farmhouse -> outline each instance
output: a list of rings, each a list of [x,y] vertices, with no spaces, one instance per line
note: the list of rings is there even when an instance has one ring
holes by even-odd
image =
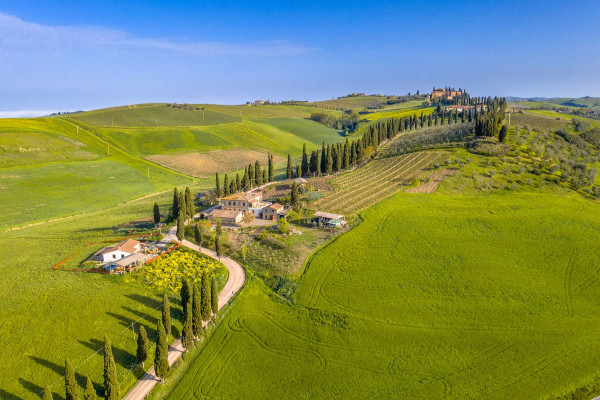
[[[221,209],[226,210],[235,210],[248,211],[252,208],[256,208],[260,205],[262,198],[262,194],[259,190],[258,192],[254,192],[238,193],[228,196],[221,198]]]
[[[265,207],[262,215],[263,219],[270,220],[276,220],[278,219],[285,214],[285,207],[282,205],[277,203],[273,203],[266,207]]]
[[[445,107],[445,111],[454,111],[461,112],[475,109],[475,106],[457,105],[450,105]]]
[[[340,228],[346,224],[345,217],[342,215],[332,213],[324,212],[316,212],[313,218],[313,222],[319,225],[329,227],[333,227]]]
[[[440,89],[434,89],[430,95],[429,94],[429,99],[432,100],[442,97],[444,97],[448,99],[448,100],[452,100],[454,97],[458,97],[462,95],[462,92],[460,91],[448,89],[449,90],[438,88]]]
[[[128,239],[108,248],[104,249],[101,253],[103,263],[104,262],[109,262],[121,259],[136,253],[140,252],[140,242],[132,239]]]
[[[124,271],[131,271],[138,263],[142,263],[150,258],[151,256],[147,254],[139,253],[135,253],[119,260],[114,262],[110,262],[104,265],[103,268],[110,273]]]
[[[237,225],[241,223],[243,215],[243,211],[234,209],[214,209],[206,215],[208,219],[214,222],[215,218],[221,219],[223,225]]]

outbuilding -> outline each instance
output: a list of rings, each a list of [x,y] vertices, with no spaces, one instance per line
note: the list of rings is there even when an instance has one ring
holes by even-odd
[[[340,227],[346,225],[345,217],[343,215],[325,212],[316,212],[313,218],[313,222],[321,226],[341,228]]]

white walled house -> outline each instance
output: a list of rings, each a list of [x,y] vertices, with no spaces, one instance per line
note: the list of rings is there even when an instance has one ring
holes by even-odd
[[[132,239],[128,239],[117,244],[113,246],[107,248],[101,253],[103,262],[109,262],[116,261],[136,253],[140,252],[140,242]]]

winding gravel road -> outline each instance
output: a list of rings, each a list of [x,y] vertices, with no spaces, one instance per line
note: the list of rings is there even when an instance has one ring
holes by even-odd
[[[222,256],[220,261],[225,265],[228,270],[229,275],[225,286],[218,296],[220,310],[231,299],[233,295],[239,291],[245,282],[245,272],[241,265],[229,257]],[[155,374],[154,366],[152,367],[127,394],[123,399],[126,400],[144,400],[160,380]],[[173,365],[182,355],[184,352],[180,336],[169,348],[168,359],[169,365]],[[172,227],[162,241],[177,241],[176,234],[176,227]],[[212,258],[218,259],[216,252],[209,249],[202,248],[200,252]],[[200,251],[198,246],[184,239],[181,244],[196,251]],[[149,356],[149,361],[153,360],[153,356]],[[208,322],[204,322],[202,326],[206,326]]]

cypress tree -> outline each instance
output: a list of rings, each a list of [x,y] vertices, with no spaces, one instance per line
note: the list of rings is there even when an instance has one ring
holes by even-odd
[[[263,172],[262,177],[263,184],[264,183],[268,183],[267,170],[265,169],[263,169],[262,174]]]
[[[105,400],[119,400],[119,384],[117,374],[116,366],[112,352],[111,344],[105,336],[104,345],[104,382]]]
[[[185,197],[185,192],[180,192],[179,195],[178,201],[178,205],[179,213],[178,218],[182,218],[185,221],[187,218],[187,207]]]
[[[333,169],[332,147],[333,146],[328,145],[326,150],[327,154],[327,161],[326,168],[326,172],[329,176],[332,173]]]
[[[189,301],[186,305],[185,313],[185,321],[183,325],[182,334],[182,344],[188,353],[189,348],[193,345],[194,333],[193,335],[192,314],[191,305]]]
[[[301,171],[300,169],[300,165],[297,164],[296,167],[296,177],[300,177],[301,175],[300,176]]]
[[[258,160],[256,160],[255,163],[255,182],[256,186],[261,186],[263,182],[262,181],[262,174],[260,164]]]
[[[227,196],[229,195],[229,185],[228,176],[226,172],[224,175],[224,195]]]
[[[194,336],[197,337],[200,335],[202,328],[201,300],[201,296],[197,284],[194,283],[193,287],[192,310],[192,321]]]
[[[160,222],[160,217],[161,219],[160,210],[158,205],[155,201],[153,209],[153,215],[155,224],[161,223]]]
[[[216,195],[219,199],[221,196],[221,189],[219,173],[217,172],[215,176],[216,184]]]
[[[157,329],[158,337],[155,352],[154,364],[155,370],[156,375],[161,378],[161,380],[164,384],[164,379],[166,375],[169,370],[168,357],[168,347],[165,330],[161,320],[159,318]]]
[[[238,191],[236,182],[233,178],[232,181],[230,185],[230,194],[233,194],[237,192]]]
[[[249,187],[249,189],[255,186],[255,182],[254,169],[252,165],[250,164],[249,163],[248,169]]]
[[[287,161],[286,178],[288,179],[292,179],[292,168],[291,157],[289,153],[288,155]]]
[[[247,170],[246,171],[243,176],[242,189],[244,191],[246,191],[250,189],[250,181]]]
[[[44,390],[44,391],[43,395],[42,400],[53,400],[52,392],[51,391],[49,386],[46,386]]]
[[[202,275],[201,282],[201,315],[203,320],[206,321],[210,320],[211,316],[210,294],[210,290],[207,272],[205,270]]]
[[[236,173],[236,192],[240,190],[241,189],[241,185],[240,178],[238,173]]]
[[[292,184],[291,195],[291,199],[292,206],[297,206],[299,201],[298,186],[295,181]]]
[[[500,143],[504,143],[506,138],[508,134],[508,129],[506,125],[503,125],[499,133],[499,141]]]
[[[179,215],[179,205],[178,207],[179,201],[179,194],[177,188],[174,188],[173,200],[172,207],[172,214],[173,220],[177,220],[177,219]]]
[[[308,172],[309,172],[308,157],[306,151],[306,144],[303,144],[303,153],[302,157],[301,170],[302,176],[307,176]]]
[[[148,340],[146,331],[143,325],[141,324],[138,332],[137,345],[137,351],[136,353],[137,361],[142,364],[142,367],[144,367],[144,364],[147,359],[148,353]],[[164,306],[164,300],[163,303]]]
[[[196,224],[195,227],[194,235],[196,244],[199,246],[199,247],[201,251],[202,247],[203,235],[201,230],[199,224]]]
[[[181,243],[185,238],[185,223],[183,215],[183,212],[178,213],[180,214],[177,220],[177,230],[176,234],[178,239]]]
[[[220,261],[223,251],[221,241],[221,237],[220,235],[215,237],[215,251],[218,257],[219,257],[219,261]]]
[[[216,236],[220,237],[222,234],[222,223],[221,219],[217,218],[215,218],[215,230]]]
[[[185,313],[186,306],[191,300],[191,295],[192,295],[189,282],[186,278],[182,278],[182,286],[180,290],[181,304],[183,312]],[[185,321],[185,317],[184,315],[183,321]]]
[[[166,293],[163,294],[162,305],[162,322],[166,332],[167,338],[171,335],[172,327],[170,307],[170,302],[168,297]]]
[[[194,207],[195,209],[193,197],[191,191],[189,187],[186,187],[185,195],[186,207],[187,214],[189,218],[193,218],[194,214]]]
[[[269,182],[273,182],[274,180],[274,174],[273,155],[270,153],[269,152],[268,158],[269,162],[268,163],[268,180]]]
[[[349,152],[348,139],[346,139],[346,141],[344,145],[343,152],[342,163],[341,168],[343,169],[347,169],[349,165]]]
[[[327,156],[326,149],[324,141],[322,143],[321,157],[320,160],[320,170],[321,170],[323,174],[325,174],[327,170]]]
[[[213,275],[211,283],[211,307],[213,314],[217,314],[219,308],[217,282],[216,284],[216,279]]]
[[[96,392],[92,383],[91,378],[87,377],[85,390],[84,393],[83,399],[86,400],[96,400],[97,398]]]
[[[341,171],[342,159],[342,154],[341,144],[336,145],[338,146],[334,146],[336,149],[336,157],[334,158],[335,162],[335,171],[337,172]]]
[[[69,360],[65,360],[65,400],[77,400],[78,396],[77,394],[78,390],[78,386],[75,377],[74,371]]]

